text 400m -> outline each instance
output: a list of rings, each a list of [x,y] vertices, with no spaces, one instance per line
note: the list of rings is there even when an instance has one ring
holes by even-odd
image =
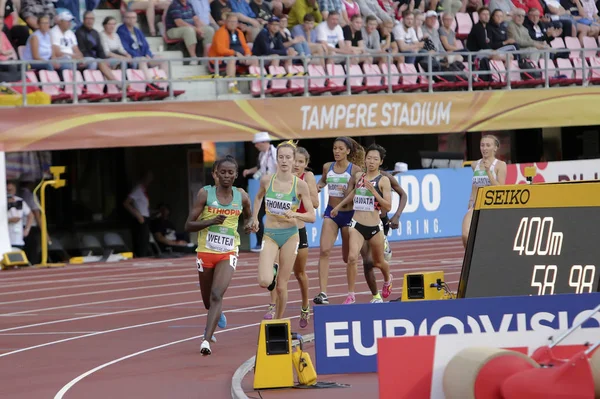
[[[563,233],[559,232],[553,231],[553,227],[554,221],[553,217],[544,217],[543,219],[539,217],[523,217],[520,222],[514,241],[513,250],[516,251],[521,255],[525,252],[525,255],[538,255],[542,256],[549,255],[560,255],[563,241]]]
[[[575,289],[575,293],[590,293],[594,291],[596,269],[596,265],[574,265],[570,267],[569,278],[569,286]],[[558,275],[558,269],[556,265],[535,265],[532,274],[531,286],[538,289],[537,295],[553,295],[555,290],[555,285]]]

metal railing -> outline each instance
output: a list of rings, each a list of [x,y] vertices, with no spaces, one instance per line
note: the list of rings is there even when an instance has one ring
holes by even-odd
[[[450,91],[474,91],[481,76],[496,75],[494,81],[499,84],[484,87],[508,90],[514,89],[511,74],[515,72],[510,61],[517,55],[526,57],[536,52],[544,62],[543,68],[529,69],[519,69],[519,73],[524,72],[542,72],[543,82],[534,87],[551,88],[551,81],[558,75],[580,76],[581,82],[571,82],[570,85],[588,86],[591,80],[593,67],[587,66],[586,53],[597,55],[599,48],[585,48],[574,50],[562,48],[551,48],[541,50],[524,50],[493,53],[504,61],[505,71],[499,71],[492,68],[488,71],[473,69],[474,61],[479,58],[489,57],[491,53],[461,51],[450,53],[421,52],[417,53],[388,53],[374,54],[323,56],[288,56],[276,57],[282,67],[287,60],[301,61],[305,73],[277,75],[254,75],[250,74],[233,77],[218,76],[218,71],[212,75],[201,75],[185,78],[173,77],[174,62],[197,61],[204,65],[219,63],[222,67],[230,60],[252,60],[263,71],[267,71],[266,66],[275,59],[271,57],[229,57],[163,58],[157,59],[139,58],[124,60],[118,59],[27,61],[18,60],[4,61],[3,65],[16,64],[20,67],[21,81],[9,83],[1,81],[0,86],[19,89],[22,93],[26,93],[28,87],[53,86],[72,86],[70,103],[80,103],[77,87],[91,82],[76,81],[75,74],[80,64],[86,64],[117,61],[121,64],[120,80],[100,80],[92,82],[103,86],[112,84],[120,86],[120,102],[126,102],[129,97],[128,84],[137,83],[168,83],[168,97],[162,101],[174,101],[174,84],[203,81],[222,82],[259,82],[260,91],[251,93],[254,97],[265,98],[267,94],[267,84],[273,79],[301,79],[303,83],[303,91],[295,94],[305,96],[311,96],[310,79],[344,79],[345,90],[336,92],[341,95],[352,95],[356,86],[352,86],[352,78],[366,78],[366,74],[352,74],[349,68],[344,68],[344,75],[330,75],[324,67],[325,75],[311,76],[308,72],[308,66],[319,60],[335,59],[338,64],[350,65],[353,58],[355,64],[366,58],[376,59],[379,65],[387,64],[387,72],[374,75],[385,79],[385,88],[378,93],[395,93],[403,90],[394,87],[395,77],[424,76],[427,80],[427,87],[420,83],[418,91],[432,93],[440,87],[434,78],[441,79],[458,74],[466,75],[466,85],[457,86],[447,85],[443,90]],[[73,81],[69,82],[27,82],[26,73],[29,66],[50,63],[67,64],[73,73]],[[129,63],[149,62],[168,64],[167,80],[127,80],[125,72]],[[415,73],[392,72],[392,66],[395,58],[401,56],[427,60],[428,70],[420,71],[417,65]],[[431,71],[434,57],[441,59],[449,55],[462,55],[465,68],[462,72],[450,71]],[[560,53],[576,53],[583,62],[579,65],[572,65],[562,68],[554,66],[553,59]],[[22,96],[22,105],[27,106],[27,96]],[[600,66],[595,70],[600,78]],[[216,99],[220,95],[216,89]]]

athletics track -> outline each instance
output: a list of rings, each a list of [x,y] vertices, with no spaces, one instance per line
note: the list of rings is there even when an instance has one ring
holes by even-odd
[[[228,317],[228,328],[216,331],[217,343],[211,345],[214,354],[205,358],[199,354],[200,337],[204,329],[206,313],[201,301],[195,264],[193,257],[174,259],[141,259],[111,264],[69,265],[58,269],[10,270],[0,272],[0,368],[3,382],[0,386],[0,397],[5,399],[34,398],[145,398],[202,398],[225,399],[231,397],[231,380],[236,368],[255,354],[259,325],[266,310],[269,292],[258,287],[256,274],[258,254],[241,253],[236,274],[226,294],[223,307]],[[394,257],[391,263],[394,279],[393,300],[401,295],[403,273],[424,270],[443,270],[452,290],[456,290],[464,253],[460,238],[393,242]],[[319,376],[319,380],[350,384],[349,388],[304,390],[298,389],[253,392],[251,371],[243,381],[242,386],[249,398],[373,398],[377,397],[377,378],[375,374]],[[347,290],[345,269],[339,246],[332,251],[328,294],[332,304],[342,303]],[[293,330],[305,335],[312,332],[312,318],[308,328],[300,330],[297,325],[300,303],[298,285],[292,275],[289,286],[290,294],[286,317],[292,317]],[[318,252],[317,248],[310,250],[307,268],[310,284],[311,310],[312,299],[318,290],[317,268]],[[368,302],[370,298],[360,270],[356,302]],[[306,347],[315,361],[312,343]],[[381,273],[377,270],[378,286],[382,285]]]

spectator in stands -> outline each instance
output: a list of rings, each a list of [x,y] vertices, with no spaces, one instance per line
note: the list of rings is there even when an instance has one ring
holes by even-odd
[[[211,5],[208,0],[189,0],[189,2],[192,6],[195,14],[199,19],[203,26],[210,26],[214,37],[214,31],[218,29],[219,27],[216,20],[212,17],[211,10]],[[206,37],[204,37],[205,41],[204,42],[205,46],[210,44],[212,41],[212,36],[208,42]]]
[[[55,55],[50,30],[50,20],[48,16],[43,16],[38,18],[38,23],[39,29],[29,36],[23,54],[23,60],[32,61],[47,61],[44,63],[30,64],[31,69],[38,71],[41,70],[49,70],[60,69],[61,65],[57,63],[51,63],[50,60],[55,58]]]
[[[406,9],[402,14],[402,21],[394,27],[393,32],[400,51],[402,53],[416,53],[424,51],[424,42],[418,40],[414,26],[414,16],[412,12]],[[416,55],[411,55],[409,56],[405,56],[405,62],[407,63],[414,64],[416,60]]]
[[[246,38],[250,42],[254,41],[254,39],[262,29],[265,24],[261,23],[256,19],[257,17],[250,7],[246,0],[229,0],[232,12],[237,14],[238,21],[246,25],[247,27],[246,32]]]
[[[563,31],[572,36],[578,36],[581,42],[583,42],[583,37],[587,36],[589,32],[589,27],[583,24],[578,24],[572,14],[564,8],[558,0],[544,0],[545,5],[544,12],[546,14],[551,14],[551,18],[553,16],[558,17],[559,21],[562,23]]]
[[[537,50],[546,49],[550,47],[547,43],[533,40],[530,36],[527,28],[523,25],[525,18],[525,11],[519,8],[513,11],[513,19],[508,25],[508,37],[514,40],[521,50]],[[522,54],[521,56],[530,60],[537,64],[540,57],[540,53],[536,51],[528,54]]]
[[[598,11],[592,0],[585,1],[581,0],[561,0],[560,2],[563,7],[568,10],[573,18],[577,23],[578,27],[580,25],[587,26],[588,28],[587,36],[589,36],[597,38],[600,30],[598,22]],[[584,4],[588,6],[584,8]]]
[[[289,21],[288,22],[292,29],[297,25],[303,24],[305,20],[304,17],[307,15],[313,15],[313,20],[317,25],[323,21],[323,18],[319,8],[319,3],[315,0],[296,0],[289,13],[288,16]]]
[[[127,11],[124,16],[124,23],[117,29],[117,33],[125,50],[133,58],[145,58],[149,61],[135,61],[132,65],[132,69],[139,69],[144,72],[146,80],[152,80],[153,78],[149,71],[148,67],[158,66],[168,74],[168,63],[161,60],[151,52],[149,45],[143,33],[135,25],[137,18],[137,14],[132,11]]]
[[[216,22],[219,27],[225,24],[226,15],[231,12],[231,6],[228,0],[213,0],[210,4],[211,16]]]
[[[308,44],[303,36],[293,37],[288,27],[288,21],[287,17],[284,13],[280,19],[281,28],[280,26],[280,34],[282,35],[285,48],[291,47],[295,50],[296,54],[307,55],[311,54]]]
[[[467,0],[442,0],[438,2],[437,0],[433,0],[430,5],[430,9],[435,10],[438,12],[447,12],[453,14],[460,12],[465,12],[467,5]],[[504,1],[510,1],[506,0]]]
[[[270,20],[274,16],[273,12],[271,8],[272,6],[264,0],[253,0],[249,3],[252,10],[257,17],[258,22],[262,24]]]
[[[79,48],[76,36],[71,29],[71,24],[73,17],[69,11],[65,11],[56,16],[57,24],[50,30],[54,56],[57,60],[83,60],[84,57]],[[61,63],[59,69],[68,69],[72,68],[71,63]],[[78,66],[86,66],[85,64],[81,64]],[[94,65],[90,65],[91,68]]]
[[[206,49],[214,36],[214,30],[212,26],[203,24],[195,13],[193,7],[185,0],[174,0],[168,8],[165,23],[166,34],[169,39],[183,39],[183,40],[191,58],[197,57],[197,46],[199,39],[203,44],[203,48]],[[189,65],[198,65],[198,60],[192,60]]]
[[[303,54],[307,56],[322,57],[324,54],[324,47],[318,42],[316,29],[314,28],[315,18],[312,14],[304,14],[304,24],[294,26],[291,31],[292,37],[295,39],[299,37],[304,37],[304,42],[308,48],[308,52]],[[313,58],[312,63],[320,65],[325,65],[325,58]]]
[[[2,78],[0,81],[12,81],[19,80],[19,76],[16,75],[19,74],[19,70],[18,65],[14,64],[3,64],[3,61],[17,60],[18,58],[14,49],[7,36],[2,30],[4,27],[4,17],[0,17],[0,78]],[[7,80],[8,77],[11,80]]]
[[[549,43],[557,37],[559,37],[564,34],[562,28],[557,28],[552,24],[545,23],[541,21],[541,12],[536,8],[531,8],[528,12],[528,16],[523,25],[528,29],[530,37],[535,41]],[[555,55],[551,53],[550,56],[552,57]]]
[[[380,26],[378,30],[379,32],[381,49],[385,52],[396,54],[399,52],[398,45],[393,34],[394,22],[390,20],[391,21],[384,21]],[[400,62],[404,62],[402,56],[400,56],[401,60]]]
[[[505,16],[503,10],[495,9],[492,13],[489,25],[489,32],[490,48],[500,52],[506,52],[515,51],[519,48],[517,48],[515,39],[510,38],[509,39],[504,21]],[[509,59],[512,60],[512,55],[509,55]],[[516,57],[519,58],[518,54]]]
[[[86,11],[84,14],[82,26],[75,33],[78,47],[85,58],[90,60],[99,59],[104,59],[108,58],[104,51],[99,33],[93,28],[95,21],[95,17],[93,11]],[[114,79],[110,65],[106,62],[96,62],[96,61],[87,65],[87,69],[99,69],[107,80],[112,80]]]
[[[29,233],[24,239],[26,255],[31,264],[37,264],[41,263],[41,231],[39,226],[41,225],[41,212],[32,190],[34,190],[36,185],[32,177],[27,177],[21,181],[20,190],[20,196],[25,202],[33,214],[31,226]]]
[[[351,17],[350,24],[343,27],[344,40],[347,47],[351,49],[355,55],[367,55],[370,53],[366,50],[362,34],[363,20],[361,14],[356,14]],[[373,62],[371,57],[354,57],[350,59],[350,64],[365,63],[369,64]]]
[[[421,41],[425,38],[423,32],[422,27],[425,21],[425,17],[423,13],[419,10],[417,9],[418,10],[413,10],[412,12],[414,16],[414,22],[413,27],[415,31],[418,40]]]
[[[381,45],[381,41],[379,33],[377,29],[378,24],[375,15],[370,15],[366,17],[366,22],[362,28],[361,33],[364,42],[365,50],[370,54],[374,56],[382,54]],[[375,60],[378,62],[380,60]]]
[[[504,17],[505,20],[510,21],[512,17],[512,12],[517,8],[511,0],[491,0],[488,6],[489,9],[494,11],[499,10],[503,11]],[[492,16],[492,24],[493,22],[493,14]]]
[[[319,24],[317,28],[317,41],[322,44],[327,56],[342,55],[355,55],[354,51],[350,46],[346,45],[343,31],[339,23],[340,14],[336,11],[330,11],[328,15],[327,19]],[[327,59],[327,63],[340,63],[345,61],[345,57],[331,57]]]
[[[168,251],[168,250],[179,253],[195,253],[195,246],[189,242],[189,235],[185,232],[177,232],[176,227],[169,219],[170,213],[170,207],[166,204],[159,204],[159,210],[158,215],[150,224],[150,230],[153,235],[155,241],[161,250],[162,251]]]
[[[334,12],[338,14],[338,19],[342,12],[343,7],[342,0],[317,0],[319,4],[319,8],[324,19],[328,18],[329,14]],[[338,24],[342,22],[344,21],[338,21]]]
[[[491,46],[492,30],[490,22],[490,12],[487,7],[483,7],[478,10],[479,21],[475,24],[473,26],[467,38],[466,46],[469,51],[481,53],[474,58],[488,58],[498,60],[504,60],[505,58],[499,55]]]
[[[432,48],[429,50],[438,53],[446,53],[445,47],[443,45],[440,38],[439,30],[436,28],[438,15],[437,15],[436,11],[430,10],[425,13],[425,22],[422,28],[424,36],[428,38],[431,42]],[[456,61],[462,61],[462,57],[459,55],[446,55],[442,56],[437,56],[438,62],[445,59],[449,64]]]
[[[280,19],[274,16],[269,19],[265,28],[256,36],[252,50],[252,54],[258,56],[266,56],[270,57],[270,61],[265,61],[265,65],[279,66],[279,57],[298,55],[292,46],[286,48],[283,41],[283,37],[280,32]],[[292,59],[288,59],[284,61],[284,65],[286,68],[292,65]]]
[[[21,7],[21,11],[20,16],[23,21],[25,21],[30,28],[35,31],[35,30],[39,29],[38,21],[39,17],[46,15],[49,16],[51,22],[55,19],[56,13],[54,3],[52,0],[22,0]]]
[[[478,9],[482,7],[483,7],[483,1],[481,0],[467,0],[466,8],[465,12],[470,13],[477,12]]]
[[[462,50],[457,45],[456,39],[455,32],[452,28],[452,24],[454,20],[454,15],[450,14],[444,13],[442,17],[442,23],[438,31],[439,35],[440,42],[443,48],[447,53],[456,52]],[[455,55],[452,61],[462,61],[463,57],[459,55]],[[448,61],[450,62],[450,56],[448,56]]]
[[[171,0],[135,0],[131,1],[125,0],[121,0],[127,2],[127,11],[144,11],[146,16],[147,23],[150,36],[158,36],[156,29],[156,10],[163,12],[168,9],[171,3]]]
[[[115,18],[109,16],[104,19],[103,24],[104,29],[100,34],[102,46],[105,54],[110,58],[121,60],[129,61],[133,58],[124,48],[119,36],[116,32],[116,27],[117,23]]]
[[[354,0],[342,0],[342,5],[343,5],[341,14],[342,18],[342,25],[345,26],[349,25],[352,17],[356,15],[361,15],[360,7],[359,7],[358,3],[354,2]]]
[[[238,17],[236,13],[232,12],[227,15],[225,24],[218,29],[215,33],[208,57],[236,57],[227,61],[226,72],[226,77],[235,77],[237,64],[246,66],[259,65],[256,59],[239,59],[243,56],[250,57],[252,53],[247,43],[243,33],[238,27]],[[239,93],[236,80],[229,83],[229,90],[233,93]]]
[[[378,23],[380,24],[384,22],[391,22],[396,20],[396,17],[399,11],[399,3],[392,0],[355,0],[359,5],[362,15],[374,15],[376,18]],[[405,5],[401,6],[402,7],[408,7]]]
[[[25,245],[24,239],[29,235],[33,220],[33,213],[23,198],[17,196],[16,193],[17,187],[15,182],[9,181],[6,186],[7,192],[7,209],[8,229],[11,246],[21,249],[24,249]]]
[[[129,194],[123,204],[124,208],[129,212],[134,219],[132,235],[133,239],[134,253],[136,257],[144,257],[150,255],[149,248],[150,232],[149,228],[150,204],[147,191],[153,179],[153,174],[150,172],[145,172],[142,176],[138,183]]]

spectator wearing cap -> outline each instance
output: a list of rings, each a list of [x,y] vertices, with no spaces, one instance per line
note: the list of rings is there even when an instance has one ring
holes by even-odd
[[[319,3],[315,0],[296,0],[290,11],[288,15],[289,21],[289,25],[292,29],[296,26],[304,23],[306,15],[312,15],[314,19],[313,18],[313,22],[318,24],[323,21],[323,17],[320,11],[319,7]]]
[[[84,57],[79,48],[76,36],[71,29],[71,23],[74,18],[69,11],[64,11],[57,15],[57,24],[50,30],[53,49],[56,59],[63,60],[82,60]],[[71,69],[71,64],[69,63],[61,63],[59,69]],[[94,65],[90,65],[89,68],[93,69]]]
[[[98,31],[93,28],[95,20],[95,17],[93,11],[85,11],[83,18],[83,25],[75,31],[78,47],[85,58],[90,60],[97,59],[104,59],[108,58],[102,45],[102,40]],[[99,69],[103,74],[106,80],[112,80],[114,79],[111,68],[107,62],[94,62],[89,65],[88,69]],[[113,63],[114,66],[119,66],[118,61]]]
[[[199,40],[202,41],[205,50],[210,42],[211,44],[214,34],[214,29],[208,24],[204,24],[195,13],[194,9],[191,4],[184,0],[174,0],[168,8],[165,22],[166,28],[166,34],[169,39],[183,39],[190,56],[193,58],[197,57],[197,45]],[[198,65],[198,61],[192,61],[189,65]]]
[[[56,12],[55,6],[53,0],[21,0],[20,18],[34,31],[39,29],[38,21],[40,17],[45,15],[49,16],[51,22],[55,20]]]
[[[304,40],[301,46],[300,52],[296,46],[296,50],[302,55],[320,57],[324,56],[324,50],[322,45],[317,42],[317,33],[315,29],[315,17],[311,14],[304,14],[304,23],[299,25],[294,26],[291,30],[291,34],[293,38],[303,37]],[[322,65],[324,66],[325,62],[324,58],[313,58],[310,63]]]
[[[209,51],[208,57],[235,57],[227,61],[226,72],[226,77],[236,77],[236,65],[243,65],[247,66],[258,65],[257,59],[239,59],[243,57],[250,57],[252,53],[247,43],[243,33],[238,27],[238,15],[232,12],[227,15],[225,24],[220,27],[215,33],[212,44]],[[236,80],[229,83],[229,90],[233,93],[239,93]]]
[[[258,180],[265,175],[274,174],[277,170],[277,151],[274,145],[271,144],[271,138],[267,132],[260,132],[255,134],[253,141],[256,148],[259,152],[257,166],[243,171],[243,176],[253,176],[251,177]],[[263,218],[265,215],[265,208],[264,201],[262,201],[260,210],[258,215],[259,229],[256,234],[257,240],[257,245],[251,249],[254,252],[260,252],[261,245],[264,231]]]
[[[280,19],[274,16],[269,19],[266,27],[256,36],[252,50],[252,54],[258,56],[265,56],[270,57],[270,61],[265,61],[265,65],[279,66],[279,57],[288,56],[294,56],[298,54],[293,47],[284,47],[283,37],[280,32]],[[287,66],[291,66],[292,59],[288,59],[283,63]]]
[[[508,25],[507,33],[509,38],[513,38],[521,50],[540,50],[550,48],[548,43],[533,40],[530,36],[527,28],[523,25],[526,17],[524,10],[518,8],[513,11],[513,16],[512,20]],[[537,64],[541,54],[537,51],[533,51],[532,53],[522,54],[523,57],[529,59]]]
[[[137,19],[137,14],[133,11],[127,11],[123,17],[123,24],[117,29],[117,33],[125,50],[133,58],[145,59],[148,61],[138,61],[131,63],[133,69],[139,69],[143,71],[146,80],[152,80],[153,78],[149,71],[149,67],[158,66],[168,74],[168,63],[161,60],[160,57],[156,56],[151,52],[150,47],[144,35],[140,29],[135,26]]]

